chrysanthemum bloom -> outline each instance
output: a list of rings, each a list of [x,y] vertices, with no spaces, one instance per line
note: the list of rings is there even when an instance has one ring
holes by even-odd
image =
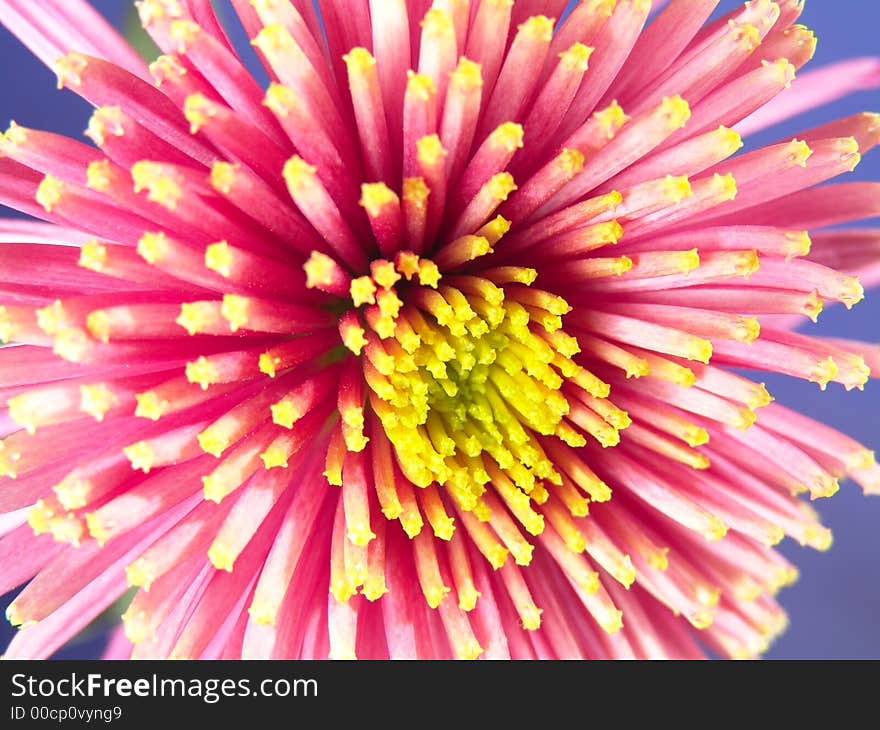
[[[877,80],[878,64],[863,60],[790,83],[814,51],[814,36],[797,22],[802,2],[756,0],[707,25],[716,0],[673,0],[651,21],[648,0],[583,0],[557,29],[566,0],[339,0],[320,3],[320,19],[308,0],[233,0],[272,82],[265,91],[246,73],[206,0],[142,0],[142,24],[165,53],[147,68],[84,2],[2,1],[2,21],[58,73],[59,83],[97,106],[86,132],[94,146],[12,124],[1,143],[0,201],[48,223],[4,221],[0,230],[0,332],[10,344],[0,354],[5,439],[2,443],[2,592],[30,580],[7,611],[20,630],[6,656],[47,656],[133,586],[116,652],[137,657],[677,657],[757,655],[786,624],[773,595],[797,573],[772,547],[785,537],[824,550],[832,538],[802,497],[830,497],[847,474],[869,492],[880,492],[880,470],[867,447],[775,404],[764,386],[732,371],[745,368],[860,389],[880,362],[877,346],[794,334],[790,328],[835,301],[852,307],[864,294],[856,273],[878,279],[878,230],[827,230],[833,225],[880,215],[880,184],[818,184],[850,171],[880,137],[878,115],[858,115],[740,155],[742,133]]]

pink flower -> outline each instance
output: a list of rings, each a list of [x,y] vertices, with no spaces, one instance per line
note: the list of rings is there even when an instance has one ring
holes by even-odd
[[[815,49],[796,0],[755,0],[707,26],[715,0],[673,0],[650,22],[648,0],[584,0],[557,29],[566,0],[366,0],[322,2],[320,20],[308,0],[232,0],[272,81],[265,92],[246,72],[206,0],[142,0],[141,22],[165,54],[148,68],[85,2],[2,1],[3,21],[76,92],[96,106],[86,131],[94,146],[13,124],[0,143],[0,202],[47,221],[0,223],[0,314],[2,395],[0,593],[30,580],[7,611],[22,629],[6,651],[8,657],[46,657],[135,585],[114,656],[405,658],[698,657],[702,645],[723,656],[756,656],[787,621],[773,596],[798,573],[773,547],[785,536],[822,550],[832,538],[800,496],[829,497],[847,475],[870,493],[880,492],[880,471],[869,448],[778,405],[763,386],[732,371],[745,368],[860,389],[880,364],[877,345],[798,335],[792,328],[834,301],[852,307],[880,277],[877,230],[831,227],[880,214],[878,183],[822,183],[849,172],[880,139],[880,117],[861,114],[740,155],[741,135],[880,79],[879,62],[861,59],[793,79]]]

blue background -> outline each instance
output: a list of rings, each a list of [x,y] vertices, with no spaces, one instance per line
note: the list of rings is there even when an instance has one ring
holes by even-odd
[[[848,481],[834,498],[814,503],[835,535],[835,544],[829,553],[816,553],[786,540],[779,548],[802,570],[799,584],[784,591],[779,598],[791,617],[791,626],[768,655],[772,658],[880,658],[880,499],[863,497],[859,488]],[[34,58],[6,31],[0,28],[0,57],[3,69],[0,125],[14,118],[18,123],[81,138],[91,109],[71,92],[55,92],[55,76]],[[778,401],[840,429],[880,452],[880,382],[872,380],[863,392],[846,393],[840,386],[832,386],[824,394],[814,385],[771,376],[766,383]],[[810,69],[838,59],[875,54],[880,50],[876,32],[880,24],[880,3],[871,0],[809,0],[801,21],[818,32],[819,46]],[[812,331],[824,334],[880,340],[880,292],[875,292],[849,313],[839,306],[826,311]],[[858,94],[747,139],[748,146],[770,142],[824,122],[863,111],[880,111],[880,91]],[[58,655],[67,658],[93,656],[100,650],[102,639],[93,637],[79,640]],[[848,179],[880,180],[880,150],[869,155]],[[121,0],[96,0],[92,3],[115,23],[121,24],[130,4]],[[13,630],[0,621],[0,647],[5,646]],[[739,3],[722,1],[718,12],[727,12]]]

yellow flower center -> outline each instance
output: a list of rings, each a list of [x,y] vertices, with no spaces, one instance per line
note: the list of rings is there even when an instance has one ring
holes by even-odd
[[[501,471],[524,495],[542,494],[541,479],[559,485],[563,481],[540,444],[539,437],[556,437],[573,446],[584,445],[584,437],[564,420],[571,407],[562,389],[568,379],[578,388],[586,373],[570,359],[580,350],[575,338],[562,331],[562,316],[571,309],[561,297],[532,287],[537,273],[523,267],[501,267],[472,275],[442,276],[432,261],[408,253],[397,256],[397,262],[373,261],[372,274],[352,281],[351,300],[363,316],[356,336],[343,330],[343,340],[362,357],[369,402],[396,452],[401,470],[412,483],[423,488],[435,482],[445,487],[461,509],[479,514],[486,510],[480,499],[487,485]],[[352,435],[345,437],[349,450],[359,450],[365,441]],[[601,387],[599,380],[593,394],[604,397]]]

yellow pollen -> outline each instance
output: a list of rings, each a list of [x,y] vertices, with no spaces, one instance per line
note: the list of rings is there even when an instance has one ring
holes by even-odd
[[[746,252],[741,252],[737,257],[735,261],[735,271],[736,275],[748,279],[760,269],[760,262],[757,251],[748,251]]]
[[[277,367],[281,364],[281,360],[277,356],[273,356],[268,353],[262,353],[259,358],[258,365],[260,371],[273,379],[277,373]]]
[[[53,352],[64,359],[75,363],[82,362],[86,355],[89,349],[91,341],[88,334],[81,329],[72,327],[63,330],[56,335],[53,345]]]
[[[518,26],[518,30],[522,35],[527,35],[536,42],[547,43],[551,42],[554,25],[554,20],[542,15],[528,18],[525,22]]]
[[[623,612],[619,610],[608,610],[601,613],[597,620],[602,628],[607,634],[612,635],[623,629]]]
[[[230,551],[228,547],[224,545],[219,541],[215,541],[210,547],[207,553],[209,560],[216,569],[232,573],[236,556]]]
[[[430,193],[430,189],[422,177],[410,177],[403,180],[403,200],[409,205],[417,209],[424,210]]]
[[[164,54],[159,56],[156,60],[149,64],[149,70],[156,83],[157,87],[160,87],[164,81],[172,80],[173,82],[180,83],[187,70],[180,62],[176,56]]]
[[[61,200],[63,195],[64,185],[60,180],[50,175],[46,175],[41,181],[36,191],[35,198],[38,203],[49,213],[56,207]]]
[[[206,390],[210,384],[219,382],[220,374],[215,365],[208,360],[204,356],[200,356],[196,361],[188,362],[185,368],[185,373],[188,381],[199,384],[202,390]]]
[[[737,422],[734,424],[737,429],[744,431],[746,431],[752,427],[757,421],[757,414],[752,410],[748,408],[739,409]]]
[[[293,40],[285,27],[278,24],[271,24],[263,27],[257,35],[250,43],[264,53],[268,54],[275,53],[282,51],[293,44]]]
[[[264,468],[267,470],[274,468],[288,468],[288,461],[287,454],[280,446],[270,445],[260,456],[264,463]]]
[[[91,116],[85,133],[96,145],[103,146],[109,135],[120,137],[124,135],[124,116],[119,106],[104,106],[96,109]]]
[[[156,21],[169,20],[182,17],[183,12],[178,0],[143,0],[137,4],[140,20],[145,28]]]
[[[618,0],[588,0],[591,4],[591,8],[597,16],[606,18],[610,17],[616,8]]]
[[[363,433],[363,427],[354,427],[344,422],[342,428],[343,436],[347,451],[358,452],[363,450],[370,439]]]
[[[767,547],[772,547],[777,545],[785,538],[785,532],[783,528],[775,525],[768,525],[766,529],[766,536],[763,540]]]
[[[810,487],[810,499],[823,498],[828,498],[839,492],[839,481],[828,474],[814,480]]]
[[[447,152],[443,147],[438,135],[432,134],[420,138],[416,143],[417,161],[426,167],[433,167],[439,164],[445,159]]]
[[[451,83],[456,86],[466,89],[475,89],[480,88],[483,84],[481,72],[481,65],[470,60],[464,57],[461,57],[456,68],[451,74]]]
[[[659,112],[669,130],[674,130],[683,128],[692,115],[688,103],[679,95],[669,98],[664,98],[661,102]]]
[[[813,151],[805,141],[794,139],[788,144],[788,160],[790,164],[806,168],[807,160],[812,156]]]
[[[784,234],[786,241],[784,248],[787,262],[794,258],[807,256],[810,252],[812,245],[811,239],[807,231],[791,231]]]
[[[316,170],[314,166],[308,164],[300,156],[292,156],[285,164],[282,173],[289,188],[297,193],[305,191],[312,183],[315,178]]]
[[[370,529],[368,523],[356,523],[350,525],[347,533],[347,537],[355,546],[365,546],[377,536]]]
[[[462,237],[452,244],[462,257],[464,261],[471,261],[490,253],[493,253],[490,243],[485,237],[476,235]]]
[[[754,25],[748,23],[744,24],[738,24],[731,19],[728,24],[735,42],[747,50],[755,49],[761,42],[760,30]]]
[[[399,197],[385,183],[380,182],[376,183],[364,183],[361,187],[361,198],[359,203],[367,212],[371,219],[379,217],[387,206],[395,206],[399,204]]]
[[[750,343],[755,341],[760,335],[761,329],[759,319],[751,317],[749,318],[741,318],[736,322],[735,329],[735,339],[742,342]]]
[[[795,24],[782,33],[786,36],[795,35],[797,39],[796,44],[801,47],[808,46],[809,50],[808,58],[812,58],[815,52],[817,43],[817,39],[814,31],[802,24]]]
[[[705,609],[699,609],[688,615],[686,617],[693,627],[702,630],[709,628],[712,624],[714,620],[714,614],[711,610]]]
[[[691,448],[695,448],[704,445],[709,442],[710,439],[708,431],[704,428],[691,425],[688,425],[683,434],[683,439]]]
[[[846,467],[848,471],[860,471],[872,468],[876,462],[876,457],[875,452],[865,448],[861,448],[855,453],[847,456],[845,460]]]
[[[433,80],[428,76],[416,73],[411,70],[407,72],[407,81],[406,94],[422,102],[426,102],[436,95],[436,87]]]
[[[207,453],[219,458],[230,444],[228,437],[212,427],[209,427],[197,435],[197,439],[202,450]]]
[[[827,528],[820,525],[808,527],[805,531],[805,543],[812,548],[823,552],[829,550],[833,543],[833,533]],[[786,576],[786,578],[792,582],[797,579],[796,573],[793,579]]]
[[[588,47],[578,41],[566,51],[559,54],[563,67],[570,72],[585,72],[588,68],[590,58],[595,49],[591,47]]]
[[[160,164],[149,161],[140,161],[131,166],[131,175],[134,182],[134,193],[147,189],[147,199],[173,211],[183,196],[183,190],[181,182],[178,178],[167,173]]]
[[[634,265],[633,260],[627,256],[605,259],[595,259],[598,261],[604,261],[607,265],[607,274],[603,275],[614,276],[621,276],[632,269]]]
[[[217,161],[211,166],[210,181],[213,188],[224,195],[229,193],[232,189],[235,183],[238,167],[237,165],[227,162]]]
[[[692,196],[693,192],[687,176],[676,176],[667,175],[664,181],[663,188],[663,194],[671,203],[676,204]]]
[[[368,276],[362,276],[352,280],[350,287],[350,296],[355,307],[359,307],[365,304],[375,304],[375,294],[377,289],[372,279]]]
[[[49,521],[55,514],[54,509],[41,498],[28,513],[28,524],[36,536],[49,532]]]
[[[716,587],[703,584],[697,586],[695,591],[697,601],[707,608],[713,608],[717,606],[721,597],[721,591]]]
[[[135,416],[157,421],[165,413],[170,406],[169,402],[160,399],[158,395],[152,391],[149,391],[135,395],[137,406],[135,412]]]
[[[774,61],[762,60],[762,67],[772,69],[777,76],[779,85],[784,88],[789,88],[794,80],[796,73],[796,67],[787,59],[782,58]]]
[[[687,350],[686,355],[687,359],[698,361],[708,365],[712,355],[712,345],[710,341],[699,337],[690,337],[687,343]]]
[[[145,474],[149,472],[155,462],[155,453],[148,443],[144,441],[140,441],[123,449],[123,453],[131,463],[133,469],[138,470],[142,470]]]
[[[60,90],[66,87],[74,88],[82,84],[82,75],[88,65],[88,59],[84,55],[77,53],[68,53],[67,55],[56,60],[54,64],[54,69],[58,78],[56,87]]]
[[[347,54],[342,55],[347,67],[348,73],[354,76],[362,76],[368,74],[376,65],[376,60],[368,50],[362,47],[354,47]]]
[[[175,322],[185,329],[191,336],[205,331],[210,321],[210,315],[205,306],[206,303],[210,308],[210,303],[200,302],[194,302],[181,304],[181,311]]]
[[[724,156],[728,157],[743,147],[743,141],[741,135],[734,130],[724,126],[720,126],[715,133],[718,139],[717,144],[724,152]]]
[[[513,153],[515,150],[523,147],[523,137],[524,131],[522,125],[511,122],[506,122],[497,127],[490,135],[490,143],[494,147],[499,148],[509,153]]]
[[[857,277],[847,277],[842,284],[838,295],[841,302],[849,309],[861,302],[864,298],[864,289],[860,281]]]
[[[231,270],[233,262],[233,253],[227,241],[223,240],[207,246],[205,252],[205,264],[207,268],[227,278],[231,276]]]
[[[814,291],[809,294],[804,306],[803,313],[815,323],[818,321],[819,316],[822,312],[824,308],[824,303],[817,291]]]
[[[722,201],[730,201],[735,199],[738,192],[737,185],[734,176],[729,173],[722,175],[714,174],[711,182],[716,198]]]
[[[40,411],[40,405],[39,401],[28,397],[28,394],[23,394],[9,399],[7,404],[9,417],[12,421],[21,426],[29,433],[33,435],[36,431],[36,427],[38,422]]]
[[[485,185],[487,191],[493,200],[502,201],[506,201],[509,195],[517,189],[513,176],[507,172],[494,174]]]
[[[585,159],[583,154],[579,150],[566,148],[556,157],[555,163],[561,172],[569,179],[573,178],[577,174],[583,169]]]
[[[395,258],[395,265],[396,269],[407,281],[411,280],[413,276],[417,274],[419,270],[419,259],[418,255],[410,251],[400,251]]]
[[[80,546],[81,540],[86,536],[86,529],[81,519],[71,513],[64,514],[66,515],[54,517],[49,520],[49,530],[53,538],[58,542],[68,543],[76,547]],[[95,539],[101,546],[102,540]]]
[[[138,242],[137,247],[137,252],[148,264],[155,264],[161,262],[167,257],[170,246],[164,233],[156,233],[148,232],[143,235]]]
[[[376,298],[382,317],[392,320],[396,320],[403,303],[394,291],[384,289],[377,292]]]
[[[629,119],[617,101],[613,101],[609,106],[595,113],[593,117],[597,122],[605,137],[609,139],[613,138],[617,132]]]
[[[667,570],[668,566],[668,547],[656,550],[651,550],[645,557],[646,560],[651,568],[662,572]]]
[[[360,355],[363,348],[367,343],[366,336],[366,331],[359,326],[349,326],[342,329],[341,334],[344,346],[349,350],[356,355]]]
[[[512,281],[530,286],[537,278],[537,270],[527,267],[510,267],[506,270],[510,273]]]
[[[69,476],[64,478],[61,482],[52,488],[62,506],[68,510],[73,510],[83,508],[88,502],[88,494],[91,489],[91,485],[89,481],[78,477]]]
[[[250,302],[246,297],[230,294],[224,294],[221,306],[221,314],[229,323],[232,332],[236,332],[241,328],[247,326],[249,319],[249,310]]]
[[[754,392],[747,398],[746,405],[752,410],[756,410],[767,406],[775,400],[767,389],[764,383],[755,384]]]
[[[196,22],[185,20],[175,20],[170,25],[170,36],[178,43],[178,53],[185,53],[188,47],[194,43],[201,32],[201,28]]]
[[[155,640],[155,633],[149,625],[146,613],[142,611],[135,613],[130,609],[121,616],[123,623],[123,627],[125,636],[133,645]],[[133,583],[129,580],[129,586],[142,585]],[[128,567],[126,571],[128,576]]]
[[[307,288],[314,288],[317,286],[330,286],[333,282],[333,275],[336,269],[336,265],[333,259],[325,254],[317,251],[312,251],[308,259],[303,266],[307,279],[306,284]]]
[[[396,322],[392,317],[385,315],[380,315],[372,325],[375,332],[379,335],[380,339],[388,339],[394,336],[396,331]]]
[[[389,290],[402,278],[395,268],[394,263],[384,260],[378,260],[371,263],[370,268],[373,281],[380,287],[386,290]]]
[[[110,321],[106,312],[102,310],[95,310],[87,315],[87,328],[92,336],[104,343],[108,343],[110,338]]]
[[[264,96],[263,104],[278,117],[285,118],[289,116],[291,112],[296,110],[297,105],[301,103],[296,93],[292,89],[277,83],[271,82]]]
[[[839,367],[830,356],[816,364],[810,374],[809,380],[818,384],[823,391],[827,388],[828,383],[832,381],[839,373]]]
[[[20,126],[13,120],[12,120],[7,130],[3,135],[6,141],[14,146],[24,144],[28,135],[26,129]]]
[[[190,130],[191,134],[197,134],[217,113],[217,109],[215,104],[201,94],[194,94],[187,97],[184,103],[184,115],[186,119],[190,124]]]
[[[60,300],[55,300],[52,304],[36,310],[37,326],[48,335],[55,336],[59,334],[66,327],[67,315]]]
[[[86,184],[88,188],[101,192],[106,192],[112,185],[112,179],[110,175],[111,167],[109,160],[105,160],[94,161],[88,165],[86,173],[87,177]]]
[[[418,274],[419,283],[423,286],[427,286],[436,289],[441,278],[440,272],[437,266],[434,262],[427,259],[419,259]]]
[[[454,26],[452,17],[447,11],[437,8],[431,8],[425,15],[420,24],[427,36],[441,36],[454,33]]]
[[[498,215],[477,231],[476,235],[485,239],[489,242],[489,246],[493,246],[501,240],[505,233],[509,232],[511,223],[504,216]]]
[[[102,384],[80,385],[80,404],[79,409],[83,412],[91,416],[100,422],[104,420],[105,414],[118,404],[118,399],[106,385]]]
[[[270,406],[273,422],[278,425],[290,429],[305,414],[300,405],[288,399],[284,399]]]
[[[613,220],[608,222],[599,224],[595,228],[597,235],[602,241],[606,241],[612,245],[616,245],[623,237],[625,232],[619,221]]]

